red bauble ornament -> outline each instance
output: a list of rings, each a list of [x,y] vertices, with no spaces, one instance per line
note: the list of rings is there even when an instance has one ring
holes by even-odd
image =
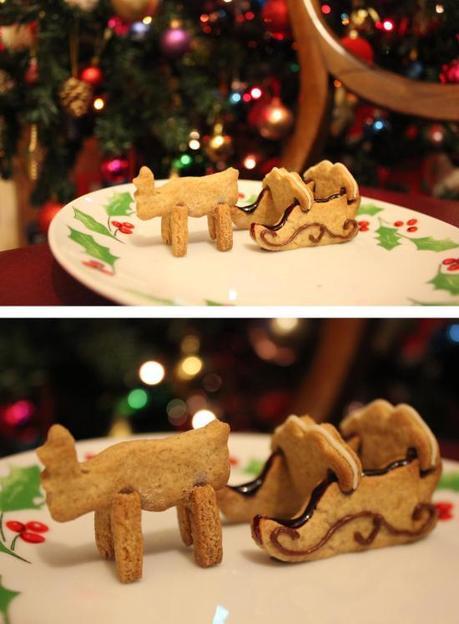
[[[267,0],[262,10],[262,18],[266,26],[267,32],[274,38],[282,40],[290,34],[290,25],[288,7],[286,0]]]
[[[101,165],[101,172],[104,182],[111,185],[127,182],[129,178],[129,160],[123,157],[114,157],[116,158],[105,159]]]
[[[354,37],[346,36],[341,39],[341,43],[346,50],[351,53],[363,60],[369,63],[372,63],[374,59],[374,53],[373,49],[370,44],[367,40],[361,37]]]
[[[37,59],[33,57],[30,61],[29,65],[24,75],[24,79],[26,83],[30,85],[34,84],[38,81],[39,75],[38,63]]]
[[[43,205],[39,213],[38,218],[38,223],[40,231],[44,233],[47,233],[51,222],[55,215],[59,212],[63,205],[55,200],[50,200]]]
[[[459,59],[455,59],[448,64],[443,64],[439,77],[441,82],[445,84],[448,83],[459,84]]]
[[[270,102],[264,105],[262,109],[258,112],[255,123],[262,137],[271,140],[279,140],[285,137],[289,131],[293,123],[293,114],[281,101],[279,97],[274,97]]]
[[[103,75],[101,69],[97,66],[88,66],[82,70],[80,76],[80,80],[86,83],[95,87],[101,84],[103,80]]]

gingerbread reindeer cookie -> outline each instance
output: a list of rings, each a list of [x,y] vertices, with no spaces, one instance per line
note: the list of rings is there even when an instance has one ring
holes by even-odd
[[[315,475],[312,484],[320,473],[324,475],[320,483],[307,491],[304,505],[292,518],[275,518],[257,515],[252,522],[252,534],[256,543],[272,557],[289,562],[309,561],[347,552],[358,551],[416,541],[429,533],[436,525],[436,512],[432,500],[432,495],[441,473],[441,463],[436,442],[431,431],[417,413],[407,406],[394,407],[380,401],[349,416],[343,423],[342,429],[362,452],[362,462],[353,450],[329,424],[327,435],[319,434],[315,428],[303,422],[303,443],[310,449],[311,465],[295,467],[295,472]],[[383,452],[376,451],[376,458],[371,455],[378,445],[385,447]],[[352,489],[348,489],[352,479]]]
[[[358,225],[355,218],[359,207],[360,199],[357,183],[345,166],[340,163],[333,164],[329,161],[323,161],[305,172],[303,184],[311,194],[312,200],[307,209],[295,194],[293,186],[291,192],[295,199],[284,211],[276,223],[266,223],[260,220],[253,222],[250,227],[251,237],[261,248],[272,251],[282,251],[304,247],[341,243],[349,241],[357,235]]]
[[[69,521],[89,512],[95,512],[95,533],[96,545],[103,558],[115,559],[119,578],[124,584],[142,577],[143,543],[141,524],[141,510],[162,511],[176,505],[181,536],[186,545],[194,544],[195,562],[202,567],[213,566],[222,560],[222,532],[215,491],[225,486],[229,476],[229,458],[227,445],[229,426],[216,420],[203,428],[179,434],[163,439],[143,440],[123,442],[113,445],[82,464],[77,461],[74,438],[63,426],[53,425],[49,431],[46,443],[36,451],[45,468],[41,478],[51,516],[59,522]]]
[[[188,217],[200,217],[207,216],[210,237],[215,240],[218,251],[229,251],[232,247],[233,241],[231,209],[236,203],[238,195],[237,181],[239,173],[236,169],[230,168],[224,171],[206,176],[198,177],[173,178],[164,185],[157,187],[151,170],[145,166],[140,169],[139,175],[132,181],[136,188],[135,196],[137,216],[144,221],[156,217],[161,217],[161,227],[162,239],[167,245],[171,245],[173,255],[178,257],[186,255],[188,240]]]

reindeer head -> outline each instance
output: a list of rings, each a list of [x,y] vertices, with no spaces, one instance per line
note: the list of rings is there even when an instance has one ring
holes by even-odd
[[[169,191],[170,187],[170,182],[166,184],[164,189],[155,186],[155,180],[153,172],[147,167],[143,166],[140,170],[139,175],[132,180],[136,188],[134,195],[136,202],[136,210],[138,218],[143,220],[147,220],[152,218],[166,215],[170,211],[171,205],[171,199]]]
[[[78,479],[81,474],[80,466],[77,460],[75,448],[75,440],[67,429],[57,423],[50,428],[47,439],[44,445],[37,449],[37,455],[45,467],[41,475],[42,484],[45,491],[48,507],[53,518],[58,521],[65,521],[78,516],[72,513],[73,509],[72,500],[72,482]]]

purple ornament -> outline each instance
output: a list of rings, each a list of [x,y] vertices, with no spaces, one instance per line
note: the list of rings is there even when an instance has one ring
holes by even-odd
[[[191,37],[189,33],[183,29],[178,27],[168,29],[163,33],[160,44],[163,54],[169,58],[177,58],[183,55],[189,50],[191,42]]]

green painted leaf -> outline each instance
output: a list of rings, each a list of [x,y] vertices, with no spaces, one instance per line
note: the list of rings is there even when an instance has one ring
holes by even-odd
[[[410,299],[410,301],[413,305],[426,306],[449,306],[447,307],[455,306],[459,306],[459,299],[458,301],[438,302],[429,302],[421,301],[413,299]]]
[[[440,270],[435,277],[427,283],[432,283],[435,289],[448,291],[452,295],[459,295],[459,273],[454,274],[452,273],[442,273]]]
[[[90,230],[110,237],[115,238],[108,228],[103,224],[99,222],[90,215],[87,214],[76,208],[74,208],[74,215],[75,219],[79,220]]]
[[[263,460],[255,459],[251,459],[245,467],[244,466],[243,472],[254,476],[258,476],[262,470],[265,463]]]
[[[24,558],[20,556],[15,552],[7,547],[4,543],[0,542],[0,553],[4,553],[22,561],[26,563],[30,563],[30,561],[29,561]]]
[[[128,215],[133,212],[130,207],[133,200],[132,195],[128,192],[124,192],[122,193],[117,193],[113,195],[105,206],[105,210],[109,216],[117,216]]]
[[[383,211],[383,208],[381,208],[373,204],[362,204],[359,208],[358,213],[356,213],[360,216],[361,215],[368,215],[373,216]]]
[[[26,467],[11,467],[10,472],[7,476],[0,478],[0,510],[4,512],[31,509],[39,509],[44,505],[43,495],[40,488],[40,468],[36,465]]]
[[[459,472],[451,472],[446,474],[443,474],[437,486],[437,490],[446,490],[444,489],[453,490],[459,492]]]
[[[225,304],[217,302],[213,300],[207,299],[205,299],[205,302],[207,306],[224,306]]]
[[[245,198],[242,200],[243,204],[251,204],[255,202],[257,200],[258,196],[259,195],[253,194],[252,193],[249,197]]]
[[[435,239],[432,237],[422,237],[420,238],[410,238],[409,240],[413,242],[416,246],[418,250],[428,250],[435,251],[439,252],[459,247],[459,243],[454,242],[450,239]]]
[[[381,225],[376,231],[379,241],[378,245],[381,246],[387,250],[391,250],[396,247],[400,245],[400,237],[397,229]]]
[[[96,242],[92,236],[81,232],[72,228],[69,228],[71,233],[69,238],[84,248],[87,254],[94,258],[101,260],[105,262],[113,267],[118,258],[111,253],[108,247],[103,246]]]
[[[0,612],[3,617],[3,624],[10,624],[9,613],[9,608],[10,604],[21,592],[11,590],[4,587],[2,582],[2,578],[0,575]]]

